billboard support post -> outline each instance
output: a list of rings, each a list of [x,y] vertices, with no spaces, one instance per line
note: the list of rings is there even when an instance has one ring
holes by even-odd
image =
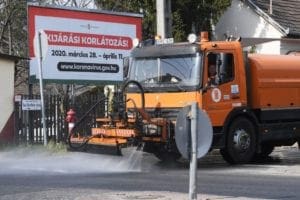
[[[37,44],[38,44],[36,48],[35,47],[38,56],[39,55],[38,63],[39,73],[40,94],[41,98],[41,103],[42,117],[42,121],[43,129],[42,129],[44,140],[44,146],[47,146],[46,124],[45,115],[44,96],[43,89],[43,78],[42,65],[44,57],[45,57],[43,53],[42,40],[47,40],[47,36],[41,34],[45,34],[44,32],[40,31],[38,31],[38,38]],[[46,51],[45,47],[44,50],[45,51]],[[44,39],[42,38],[43,36],[44,38]]]

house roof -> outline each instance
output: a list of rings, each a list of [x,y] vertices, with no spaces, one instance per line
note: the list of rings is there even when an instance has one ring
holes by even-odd
[[[287,37],[298,38],[300,38],[300,12],[299,14],[300,6],[300,1],[298,0],[288,0],[290,1],[282,0],[272,0],[272,10],[270,4],[270,0],[252,0],[253,3],[263,11],[270,17],[275,21],[278,23],[288,31]]]
[[[23,59],[24,60],[30,60],[27,58],[22,57],[6,54],[0,53],[0,58],[10,60],[16,62]]]
[[[0,53],[0,58],[9,60],[14,61],[15,61],[15,62],[19,60],[19,57],[6,54],[4,54]]]

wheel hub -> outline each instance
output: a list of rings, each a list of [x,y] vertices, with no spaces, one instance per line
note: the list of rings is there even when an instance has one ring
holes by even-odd
[[[240,130],[236,130],[234,134],[233,140],[234,146],[237,149],[243,151],[247,150],[250,146],[250,137],[248,133],[245,130],[241,129]]]

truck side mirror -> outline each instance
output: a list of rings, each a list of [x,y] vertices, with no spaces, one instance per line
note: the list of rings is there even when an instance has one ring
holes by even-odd
[[[203,86],[202,91],[203,94],[207,92],[210,87],[207,83],[206,85]]]
[[[210,80],[208,80],[208,82],[203,86],[202,90],[203,94],[205,93],[210,89],[216,86],[214,85],[216,84],[212,84],[214,83]]]

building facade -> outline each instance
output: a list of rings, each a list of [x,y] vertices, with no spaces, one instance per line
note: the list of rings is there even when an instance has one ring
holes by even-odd
[[[293,52],[300,52],[300,13],[295,11],[300,9],[300,1],[293,0],[288,3],[280,0],[276,1],[250,0],[232,0],[232,4],[224,13],[215,27],[215,38],[219,40],[225,39],[225,36],[242,37],[242,43],[246,44],[247,48],[257,53],[270,54],[287,54]]]

